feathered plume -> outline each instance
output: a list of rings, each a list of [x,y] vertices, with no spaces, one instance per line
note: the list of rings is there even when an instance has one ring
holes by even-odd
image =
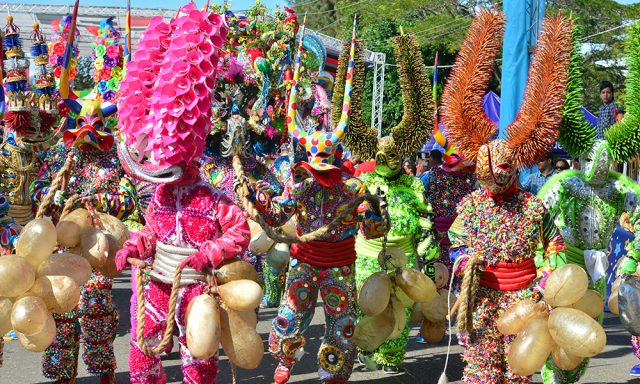
[[[363,42],[359,40],[356,44],[355,59],[355,63],[351,104],[352,109],[348,128],[345,137],[344,143],[351,153],[361,159],[365,160],[374,159],[377,146],[377,134],[363,118],[362,109],[362,100],[365,78],[365,65],[363,55]],[[341,113],[341,106],[344,90],[344,86],[349,58],[350,43],[345,41],[340,55],[338,70],[336,74],[336,81],[332,98],[331,120],[335,122],[339,121]]]
[[[579,40],[581,33],[581,28],[574,23],[571,37],[573,42],[570,60],[567,84],[561,129],[557,140],[564,148],[567,152],[576,157],[591,149],[595,141],[596,133],[596,129],[585,118],[581,109],[583,97],[583,92],[580,48],[581,44]]]
[[[626,83],[627,95],[627,112],[622,120],[618,122],[605,131],[605,138],[609,145],[611,155],[614,160],[622,162],[640,154],[640,47],[640,24],[636,23],[628,29],[627,46],[626,48],[628,57],[627,62],[628,74]]]
[[[559,133],[565,97],[571,51],[573,47],[571,39],[571,24],[567,18],[558,16],[551,18],[544,18],[542,30],[529,72],[529,78],[520,110],[514,122],[510,124],[507,130],[507,140],[512,152],[512,157],[515,165],[519,167],[527,167],[533,165],[540,157],[551,149]]]
[[[500,51],[503,33],[504,17],[500,12],[484,9],[476,16],[471,25],[466,38],[462,45],[450,76],[444,90],[442,101],[442,115],[444,123],[447,127],[448,138],[452,141],[453,145],[459,149],[467,160],[475,161],[479,148],[490,140],[497,128],[493,122],[487,117],[483,109],[483,98],[492,75],[492,71],[496,57]]]
[[[398,68],[399,79],[402,91],[403,109],[403,117],[400,123],[392,129],[393,138],[402,158],[409,157],[422,146],[427,139],[431,131],[434,113],[434,106],[431,87],[426,70],[415,35],[402,35],[394,38],[394,51]]]

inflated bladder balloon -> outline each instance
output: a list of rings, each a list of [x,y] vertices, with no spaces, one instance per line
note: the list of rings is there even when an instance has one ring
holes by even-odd
[[[435,271],[435,279],[434,283],[438,289],[446,287],[448,284],[450,275],[448,269],[445,264],[439,263],[434,263]]]
[[[197,296],[189,303],[188,314],[186,321],[186,337],[187,347],[193,356],[202,360],[209,358],[217,352],[219,348],[221,334],[220,321],[220,311],[214,298],[207,294],[202,294]]]
[[[225,304],[230,308],[237,311],[247,311],[257,308],[263,297],[263,291],[259,284],[253,281],[244,279],[242,280],[235,280],[219,286],[219,293]]]
[[[381,268],[391,271],[397,268],[405,266],[408,262],[408,258],[405,252],[400,249],[396,247],[389,247],[385,249],[385,252],[381,251],[378,255],[378,262]]]
[[[11,321],[11,313],[13,305],[13,301],[11,299],[4,297],[0,297],[0,335],[4,335],[12,329]]]
[[[421,303],[421,308],[424,318],[429,321],[434,323],[444,321],[449,311],[448,308],[447,297],[439,294],[437,294],[434,299],[429,302],[425,303]]]
[[[107,261],[109,253],[109,242],[107,236],[100,229],[94,228],[84,228],[81,232],[81,238],[82,256],[89,261],[90,265],[94,268],[102,267]]]
[[[52,344],[56,335],[56,329],[55,322],[52,315],[48,314],[45,324],[39,332],[31,335],[26,335],[16,331],[20,344],[27,350],[31,352],[42,352]]]
[[[582,357],[575,356],[569,353],[564,349],[556,345],[556,346],[551,352],[554,363],[557,367],[563,370],[572,370],[576,368],[583,361]]]
[[[25,258],[14,255],[0,256],[0,297],[7,297],[11,298],[20,296],[30,289],[35,280],[35,271],[33,267]]]
[[[274,242],[265,232],[260,232],[251,238],[249,245],[249,249],[252,253],[260,255],[265,254],[273,246]]]
[[[91,266],[86,259],[76,254],[66,252],[64,253],[56,253],[52,255],[38,267],[36,277],[47,276],[54,276],[63,275],[72,278],[78,286],[82,286],[89,278],[92,271]]]
[[[99,272],[108,277],[112,279],[120,275],[122,271],[118,271],[116,267],[115,260],[117,253],[121,248],[121,247],[118,241],[114,236],[107,232],[106,237],[108,241],[108,254],[107,258],[105,262],[101,267],[97,268]]]
[[[69,221],[74,223],[80,227],[81,229],[84,228],[92,227],[93,224],[91,216],[88,211],[84,208],[80,208],[74,210],[68,214],[61,218],[61,221]]]
[[[541,369],[555,345],[549,330],[547,317],[536,317],[531,319],[523,330],[511,344],[507,358],[508,363],[512,371],[518,375],[529,376]]]
[[[388,304],[391,292],[391,281],[385,272],[380,271],[373,274],[365,280],[361,289],[360,288],[358,303],[362,311],[365,315],[374,316],[384,311]]]
[[[395,275],[395,283],[406,293],[409,298],[415,302],[429,302],[437,295],[436,287],[432,280],[424,274],[416,270],[407,268],[402,268],[401,272]]]
[[[412,309],[411,316],[409,322],[415,324],[419,324],[423,321],[424,317],[422,313],[422,304],[420,303],[415,303]]]
[[[393,294],[402,302],[405,308],[412,308],[415,303],[400,287],[396,285],[392,290],[393,290]]]
[[[528,299],[524,299],[517,302],[505,310],[505,312],[497,319],[497,327],[500,332],[505,335],[516,335],[523,329],[531,318],[541,316],[548,316],[547,310],[545,305],[541,303],[536,303]]]
[[[296,220],[292,219],[286,222],[282,227],[282,231],[284,234],[292,237],[296,236]]]
[[[394,322],[394,328],[391,334],[386,338],[390,340],[399,337],[404,330],[407,323],[407,319],[405,309],[403,305],[400,300],[395,297],[391,297],[390,305],[393,311],[395,321]]]
[[[289,264],[290,258],[290,245],[283,243],[276,243],[269,249],[266,255],[268,265],[273,268],[279,271],[285,268]]]
[[[386,309],[376,316],[364,316],[357,324],[353,335],[352,340],[358,347],[365,351],[374,351],[383,343],[394,330],[395,320],[392,307],[389,305]]]
[[[30,295],[17,299],[13,306],[11,314],[11,322],[13,329],[26,335],[32,335],[42,330],[50,314],[43,299],[37,296]]]
[[[252,325],[246,321],[246,317],[233,310],[221,310],[221,343],[225,353],[229,358],[232,363],[243,369],[254,369],[258,367],[264,355],[264,345],[261,337]]]
[[[544,294],[544,300],[550,305],[554,307],[561,306],[568,306],[578,301],[584,295],[588,288],[588,276],[584,269],[574,264],[566,264],[553,272],[548,278],[546,284]]]
[[[80,242],[80,236],[81,228],[78,224],[73,221],[67,220],[60,220],[56,226],[57,241],[60,246],[67,247],[73,247],[77,246]]]
[[[603,313],[604,309],[604,300],[601,294],[594,290],[587,290],[583,297],[575,303],[569,306],[571,308],[577,309],[582,311],[589,315],[590,317],[595,318],[599,316]]]
[[[67,276],[42,276],[37,279],[30,291],[37,296],[42,298],[50,311],[57,314],[63,314],[73,309],[78,305],[80,298],[80,288],[73,279]]]
[[[636,336],[640,335],[640,278],[635,276],[625,276],[619,286],[618,293],[618,304],[620,315],[620,319],[623,327],[633,335]]]
[[[622,277],[618,277],[614,282],[612,286],[611,293],[611,294],[608,300],[608,305],[610,312],[616,315],[619,315],[619,305],[618,297],[619,287],[622,281]]]
[[[16,244],[16,254],[26,258],[33,267],[36,268],[53,253],[57,246],[57,234],[55,226],[50,219],[41,218],[32,220],[24,227]]]
[[[102,213],[98,213],[98,217],[105,231],[113,236],[117,241],[120,249],[124,244],[130,237],[130,232],[127,226],[121,221],[117,218],[108,214]]]
[[[549,330],[556,344],[574,356],[585,357],[592,357],[599,353],[604,349],[606,342],[606,336],[602,326],[588,315],[581,311],[571,308],[564,308],[561,307],[553,309],[549,317]]]
[[[232,259],[226,259],[215,271],[215,278],[219,284],[225,284],[231,281],[243,279],[250,280],[258,282],[258,276],[254,266],[244,260]]]
[[[422,324],[420,328],[420,333],[424,340],[429,343],[436,344],[440,342],[444,338],[446,329],[446,323],[443,321],[436,322],[432,322],[425,320]]]

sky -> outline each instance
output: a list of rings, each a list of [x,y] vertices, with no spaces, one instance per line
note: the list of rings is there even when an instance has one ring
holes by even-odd
[[[186,4],[189,0],[165,0],[161,1],[155,0],[131,0],[131,4],[132,8],[136,7],[153,8],[177,8],[182,5]],[[126,0],[80,0],[80,5],[118,6],[126,7]],[[65,1],[61,0],[5,0],[5,2],[10,3],[43,4],[53,4],[57,5],[64,4],[68,4],[73,5],[74,0]],[[255,4],[255,0],[228,0],[234,10],[244,10]],[[269,8],[274,8],[277,3],[283,6],[288,4],[286,0],[261,0]],[[205,4],[206,0],[195,0],[196,4]],[[211,0],[211,3],[217,2],[221,2],[224,0]]]

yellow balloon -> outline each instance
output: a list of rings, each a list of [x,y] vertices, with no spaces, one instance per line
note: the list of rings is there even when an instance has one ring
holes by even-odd
[[[420,333],[424,340],[429,343],[436,344],[440,342],[444,338],[446,329],[446,325],[444,321],[432,322],[425,320],[422,324],[420,328]]]
[[[506,310],[497,320],[497,327],[500,332],[505,335],[515,335],[521,332],[524,328],[529,320],[534,317],[544,316],[548,315],[546,306],[542,303],[536,303],[528,299],[524,299],[517,302]]]
[[[47,309],[57,314],[63,314],[73,309],[78,305],[80,298],[80,288],[73,279],[67,276],[42,276],[37,279],[30,291],[35,295],[42,298],[47,306]]]
[[[395,323],[395,319],[392,307],[393,306],[389,305],[381,313],[375,316],[365,316],[357,323],[352,339],[353,343],[365,351],[374,351],[383,343],[394,330]]]
[[[37,277],[48,276],[59,276],[63,275],[72,278],[78,286],[82,286],[89,278],[92,272],[91,266],[86,259],[76,254],[64,252],[66,253],[57,253],[53,254],[38,267],[37,273]]]
[[[575,356],[570,354],[564,349],[557,345],[552,351],[552,357],[555,365],[563,370],[572,370],[576,368],[583,361],[582,357]]]
[[[19,299],[14,303],[11,314],[11,323],[14,330],[27,335],[32,335],[41,331],[43,328],[50,314],[43,299],[37,296],[29,295]]]
[[[436,287],[433,281],[424,274],[416,270],[407,268],[402,268],[400,273],[395,275],[395,283],[406,293],[409,298],[415,302],[428,302],[435,298],[437,294]]]
[[[241,280],[235,280],[219,286],[220,295],[225,304],[231,309],[242,312],[257,308],[263,297],[263,291],[259,284],[250,280],[243,279]]]
[[[213,298],[207,294],[202,294],[197,296],[189,303],[188,314],[186,320],[186,337],[187,347],[193,356],[202,360],[209,358],[218,351],[219,347],[221,334],[220,321],[220,312],[217,304]]]
[[[50,219],[41,218],[43,219],[35,219],[31,221],[24,227],[16,244],[16,254],[26,258],[31,265],[36,268],[51,255],[57,246],[57,235],[56,228]]]
[[[50,346],[54,340],[56,335],[56,329],[55,322],[52,315],[48,314],[45,324],[39,332],[31,335],[26,335],[20,332],[16,332],[19,341],[25,349],[31,352],[42,352]]]
[[[13,303],[11,299],[4,297],[0,297],[0,335],[4,335],[12,329],[11,321],[11,314]]]
[[[555,342],[566,351],[572,355],[580,357],[591,357],[596,355],[604,349],[606,342],[606,336],[604,330],[600,324],[583,312],[577,309],[560,307],[553,310],[550,315],[549,320],[549,330]]]
[[[254,369],[259,366],[264,354],[264,345],[261,337],[252,325],[248,322],[246,317],[231,309],[221,311],[221,343],[225,353],[234,364],[243,369]]]
[[[388,305],[391,292],[391,281],[385,272],[380,271],[373,274],[365,280],[361,289],[360,288],[358,303],[364,315],[375,316],[381,313]]]
[[[603,313],[604,309],[604,300],[600,293],[594,290],[587,290],[583,297],[575,303],[569,306],[571,308],[577,309],[585,313],[591,317],[595,318],[599,316]]]
[[[7,297],[12,298],[20,296],[30,289],[35,280],[35,271],[33,267],[25,258],[14,255],[0,256],[0,297]]]
[[[391,297],[390,304],[392,308],[394,316],[394,328],[391,334],[387,337],[388,341],[399,337],[404,330],[407,323],[407,319],[405,309],[403,305],[400,300],[395,297]]]
[[[258,276],[254,267],[249,263],[243,260],[233,259],[226,259],[215,271],[215,277],[219,285],[220,284],[224,284],[234,280],[244,279],[258,282]]]
[[[510,345],[507,361],[512,371],[518,375],[529,376],[541,369],[555,345],[548,328],[548,319],[545,317],[536,317],[531,319],[523,330]]]
[[[584,295],[588,288],[588,276],[584,269],[574,264],[566,264],[552,273],[547,280],[544,293],[544,300],[550,305],[554,307],[563,306],[568,306],[575,303]]]

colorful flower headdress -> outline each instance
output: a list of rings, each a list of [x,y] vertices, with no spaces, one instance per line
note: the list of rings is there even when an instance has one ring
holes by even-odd
[[[123,67],[124,51],[122,44],[120,42],[121,35],[113,25],[114,16],[101,21],[99,29],[90,29],[90,32],[95,32],[96,38],[91,46],[93,49],[92,55],[94,59],[94,78],[95,86],[94,91],[99,101],[116,103],[119,95],[120,83],[124,75]]]

